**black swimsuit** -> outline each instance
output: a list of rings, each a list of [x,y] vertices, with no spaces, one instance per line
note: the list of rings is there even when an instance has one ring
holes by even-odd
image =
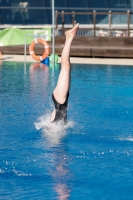
[[[68,91],[66,101],[62,104],[58,103],[55,98],[53,94],[52,93],[52,97],[55,107],[55,111],[56,111],[54,120],[51,122],[55,122],[64,121],[62,122],[66,123],[67,113],[67,107],[68,101],[69,93]]]

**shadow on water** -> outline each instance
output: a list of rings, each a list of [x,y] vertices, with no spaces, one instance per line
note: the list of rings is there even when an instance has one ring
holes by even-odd
[[[54,143],[50,140],[46,140],[50,142],[48,143],[47,143],[49,147],[53,151],[52,156],[53,159],[51,163],[51,167],[49,169],[49,173],[51,177],[53,180],[53,188],[55,192],[58,199],[61,200],[68,199],[70,195],[71,190],[70,188],[69,181],[71,176],[69,168],[69,158],[64,148],[59,143],[55,145],[55,141]],[[51,155],[50,158],[51,160]]]
[[[70,196],[71,191],[69,182],[70,180],[71,174],[69,168],[69,157],[66,151],[65,150],[65,146],[62,142],[62,141],[65,137],[67,133],[67,129],[73,126],[73,122],[71,121],[70,121],[64,126],[60,123],[57,125],[50,123],[50,113],[47,113],[47,114],[40,116],[34,124],[36,128],[36,129],[41,131],[41,140],[42,138],[41,145],[42,149],[46,151],[47,153],[46,160],[46,167],[49,174],[52,180],[50,184],[53,188],[52,190],[56,193],[55,194],[56,198],[60,200],[67,200]],[[45,72],[46,77],[44,77],[43,82],[44,80],[43,87],[44,85],[47,93],[49,83],[50,75],[52,76],[49,72],[49,68],[45,65],[40,65],[40,63],[35,63],[37,64],[32,64],[30,67],[30,77],[32,89],[34,92],[34,90],[37,86],[36,87],[38,77],[38,73],[44,70]]]
[[[68,200],[71,194],[71,186],[70,182],[72,174],[71,173],[69,168],[70,166],[70,159],[66,150],[65,151],[66,146],[67,145],[63,143],[63,140],[67,134],[67,129],[72,126],[72,122],[68,122],[68,123],[65,127],[60,124],[56,125],[50,123],[49,121],[49,117],[48,116],[44,116],[39,118],[39,122],[36,122],[35,125],[37,129],[41,129],[41,133],[43,142],[42,142],[41,146],[43,146],[43,149],[47,150],[47,166],[50,177],[51,176],[53,184],[51,184],[55,193],[55,196],[60,200]]]

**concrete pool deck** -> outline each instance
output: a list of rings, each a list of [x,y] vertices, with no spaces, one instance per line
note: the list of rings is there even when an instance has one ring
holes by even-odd
[[[133,59],[117,58],[119,59],[115,58],[88,58],[76,57],[72,57],[70,58],[71,62],[71,63],[80,64],[97,64],[114,65],[128,65],[133,66]],[[3,59],[0,61],[13,61],[24,62],[24,55],[9,55],[5,54],[7,55],[3,55]],[[37,61],[33,60],[31,56],[26,56],[26,61],[29,62],[35,62]],[[61,62],[61,58],[59,56],[59,63]]]

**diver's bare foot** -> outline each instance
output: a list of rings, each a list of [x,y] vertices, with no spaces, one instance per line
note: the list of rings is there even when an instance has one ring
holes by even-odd
[[[69,38],[73,38],[75,35],[79,27],[79,23],[77,23],[74,28],[71,29],[65,32],[66,37]]]

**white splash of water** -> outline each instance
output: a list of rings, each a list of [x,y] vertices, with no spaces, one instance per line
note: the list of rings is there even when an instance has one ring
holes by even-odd
[[[62,138],[66,135],[66,129],[73,127],[74,123],[72,121],[68,121],[66,125],[65,125],[60,122],[56,123],[58,124],[52,123],[50,121],[50,115],[46,115],[39,117],[37,121],[37,122],[34,123],[37,130],[40,130],[41,128],[43,136],[45,137],[51,142],[55,144],[58,144]]]
[[[133,142],[133,137],[130,136],[126,138],[119,138],[119,140],[124,141],[129,141]]]

